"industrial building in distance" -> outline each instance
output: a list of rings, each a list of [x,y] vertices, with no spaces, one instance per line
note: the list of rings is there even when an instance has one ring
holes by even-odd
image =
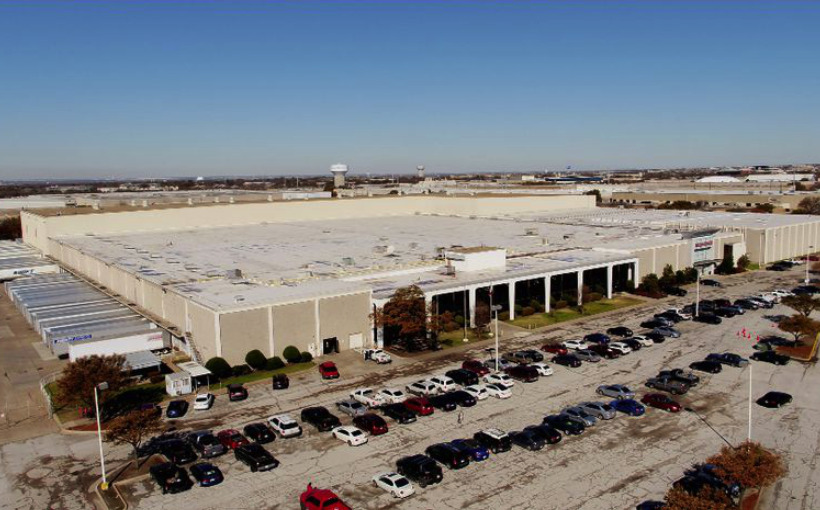
[[[378,345],[383,338],[370,317],[400,287],[417,284],[429,302],[462,314],[474,326],[486,313],[490,298],[513,318],[516,304],[538,299],[549,310],[552,302],[574,295],[578,300],[585,285],[606,296],[622,291],[648,273],[660,273],[667,264],[676,269],[697,266],[707,273],[727,255],[735,260],[745,254],[756,264],[805,255],[820,245],[820,216],[598,208],[592,195],[510,195],[463,197],[423,195],[364,198],[154,207],[114,212],[84,208],[65,215],[63,209],[22,212],[23,241],[167,331],[174,346],[186,350],[201,362],[218,355],[233,363],[242,363],[247,352],[257,348],[268,356],[280,355],[288,344],[317,355]]]

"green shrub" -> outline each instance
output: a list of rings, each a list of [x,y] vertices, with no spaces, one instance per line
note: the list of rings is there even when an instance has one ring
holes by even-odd
[[[261,351],[257,350],[252,350],[247,353],[245,357],[245,361],[249,366],[255,370],[262,370],[266,367],[267,360],[265,356]]]
[[[599,301],[603,299],[603,295],[599,293],[595,292],[593,292],[586,295],[586,302],[590,302]]]
[[[553,308],[558,309],[560,309],[567,308],[568,304],[568,302],[564,300],[559,300],[557,301],[556,301]]]
[[[283,352],[283,356],[285,360],[289,363],[297,363],[301,361],[301,354],[299,350],[294,346],[287,346]]]
[[[206,362],[205,367],[208,370],[218,378],[225,378],[231,376],[231,367],[224,358],[219,357],[215,357],[210,359]]]
[[[266,360],[265,369],[271,371],[280,369],[285,367],[285,364],[280,357],[275,356]]]
[[[463,326],[465,322],[465,321],[464,317],[460,315],[456,315],[453,320],[460,326]]]
[[[499,312],[498,319],[504,321],[509,320],[510,315],[509,312],[505,311],[503,312]]]
[[[520,315],[523,309],[523,306],[518,304],[515,304],[514,306],[514,310],[517,315]]]
[[[307,363],[313,361],[313,356],[308,352],[306,351],[301,353],[300,358],[301,362],[303,363]]]
[[[524,307],[521,312],[522,317],[523,316],[530,316],[534,314],[536,310],[532,307],[528,306],[529,307]]]
[[[231,372],[233,376],[239,376],[246,375],[252,372],[251,367],[246,364],[238,365],[232,367]]]
[[[443,328],[445,332],[450,332],[455,331],[461,328],[463,326],[462,325],[454,321],[450,321],[445,324]]]

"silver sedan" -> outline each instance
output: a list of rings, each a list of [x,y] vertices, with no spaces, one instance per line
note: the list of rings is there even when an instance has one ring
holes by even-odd
[[[602,385],[597,388],[596,393],[603,396],[607,396],[619,400],[635,398],[635,393],[625,385],[619,385]]]
[[[615,409],[608,404],[603,402],[583,402],[578,407],[590,414],[597,417],[602,420],[609,420],[615,418],[617,414]]]

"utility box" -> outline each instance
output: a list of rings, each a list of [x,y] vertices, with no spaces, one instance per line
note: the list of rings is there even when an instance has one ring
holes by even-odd
[[[502,269],[506,267],[506,250],[502,248],[490,247],[462,247],[445,250],[445,257],[448,261],[448,265],[455,269],[456,272],[462,272],[480,271],[494,269]]]
[[[176,373],[168,374],[165,376],[166,388],[166,392],[168,395],[175,396],[191,394],[193,391],[193,383],[191,374],[184,372],[180,372]]]

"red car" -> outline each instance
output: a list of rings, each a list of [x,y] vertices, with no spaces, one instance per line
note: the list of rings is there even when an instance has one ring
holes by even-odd
[[[384,419],[377,415],[371,413],[367,413],[362,415],[358,416],[353,419],[353,424],[357,427],[365,431],[374,436],[384,434],[388,432],[388,426]]]
[[[229,401],[239,401],[244,400],[248,398],[248,391],[243,385],[239,384],[231,384],[227,386],[228,391]]]
[[[667,395],[656,393],[649,393],[642,396],[641,402],[646,405],[671,412],[676,413],[681,411],[681,405]]]
[[[620,357],[621,353],[612,349],[606,345],[602,344],[597,344],[589,346],[589,350],[590,350],[603,357],[609,359],[615,359]]]
[[[340,375],[335,363],[328,361],[320,364],[318,367],[322,379],[336,379],[340,377]]]
[[[562,355],[566,355],[569,351],[564,346],[557,344],[546,344],[541,347],[542,351],[554,354]]]
[[[339,498],[333,491],[314,488],[312,484],[308,484],[307,489],[300,495],[300,510],[351,510],[351,508],[342,501]]]
[[[433,414],[434,408],[430,403],[428,399],[424,397],[415,397],[406,400],[404,404],[406,408],[416,413],[417,415],[426,416]]]
[[[463,361],[462,368],[470,371],[476,374],[481,377],[490,373],[490,371],[481,361],[472,359],[472,360]]]
[[[246,437],[237,430],[233,429],[227,429],[221,431],[217,434],[217,438],[222,445],[230,449],[235,449],[240,446],[250,444]]]

